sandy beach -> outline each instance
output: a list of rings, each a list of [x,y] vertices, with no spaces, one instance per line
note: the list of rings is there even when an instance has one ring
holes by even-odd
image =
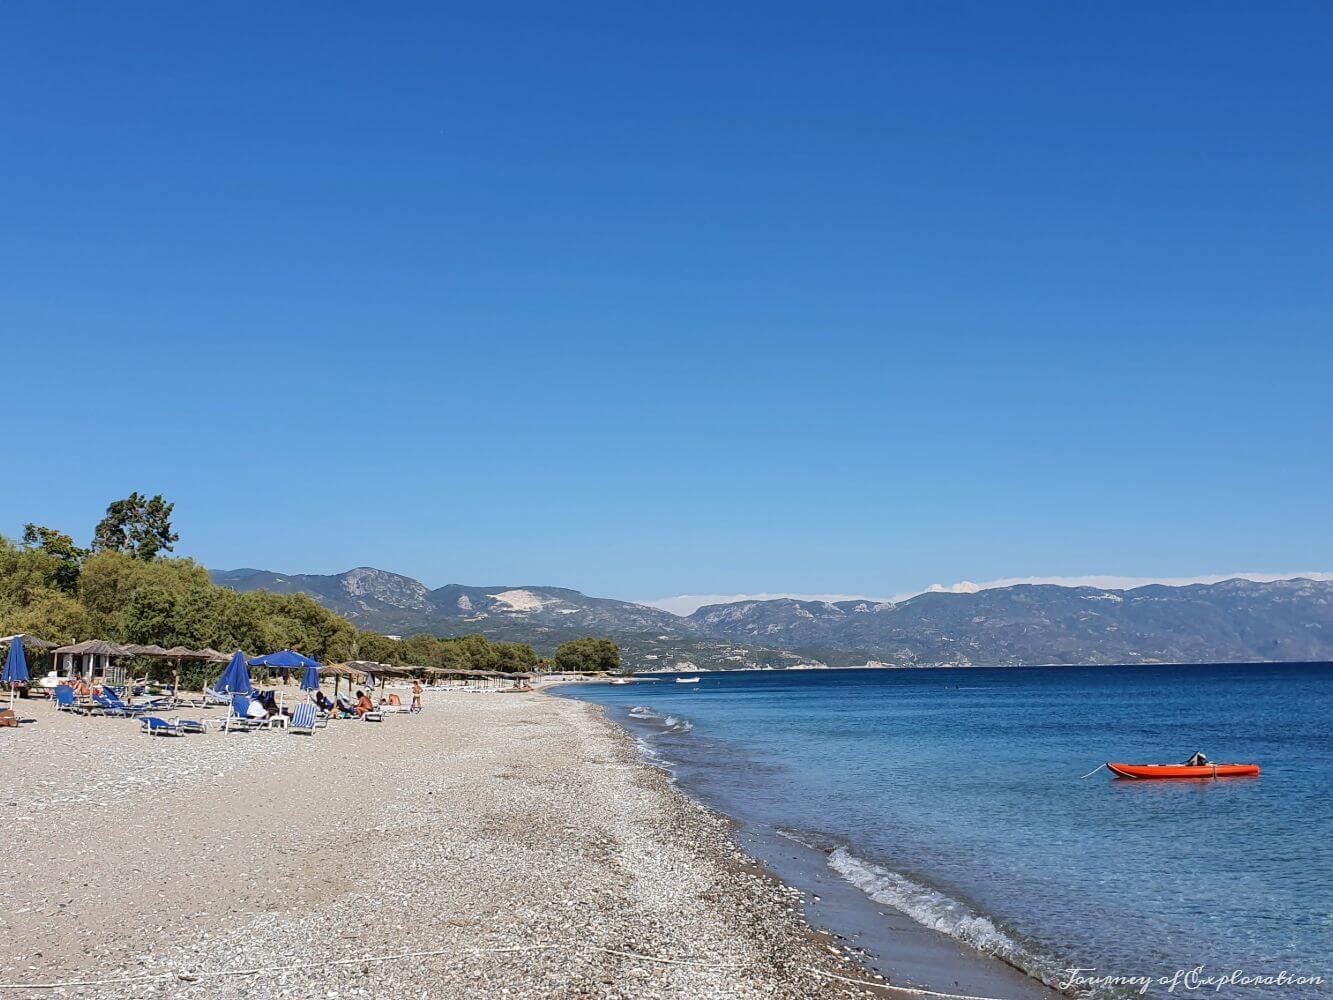
[[[727,822],[679,793],[662,773],[640,762],[630,740],[591,706],[536,694],[485,695],[460,693],[428,694],[425,713],[373,723],[335,722],[311,738],[269,732],[149,739],[131,721],[58,715],[46,702],[21,702],[20,714],[38,721],[5,735],[2,879],[8,894],[0,922],[7,941],[0,976],[6,995],[128,997],[808,997],[905,994],[841,982],[870,976],[839,943],[804,924],[800,892],[775,882],[733,844]]]

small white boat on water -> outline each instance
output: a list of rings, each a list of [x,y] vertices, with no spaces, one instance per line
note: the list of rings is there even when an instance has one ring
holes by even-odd
[[[631,677],[612,677],[610,680],[610,684],[615,685],[627,685],[631,683]]]
[[[681,684],[695,684],[699,683],[700,677],[691,677],[689,678],[676,678],[674,683]]]

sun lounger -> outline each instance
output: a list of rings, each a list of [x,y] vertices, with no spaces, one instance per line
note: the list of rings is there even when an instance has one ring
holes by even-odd
[[[202,693],[202,705],[205,707],[231,704],[231,699],[229,695],[222,693],[210,688],[205,687]]]
[[[314,704],[309,703],[303,703],[296,706],[287,729],[288,734],[313,735],[316,724],[316,716]]]
[[[132,715],[130,710],[102,691],[92,695],[90,712],[93,714],[118,717],[128,717]]]
[[[142,716],[139,720],[141,724],[141,730],[151,736],[170,736],[177,737],[185,735],[181,727],[177,724],[155,716]]]
[[[105,709],[110,709],[107,714],[116,714],[128,716],[140,715],[152,711],[160,710],[164,706],[157,702],[145,705],[136,705],[124,702],[111,688],[104,688],[101,694],[94,696],[94,701]]]
[[[367,713],[363,715],[358,714],[356,707],[354,706],[344,698],[340,696],[337,700],[337,706],[344,718],[360,719],[364,721],[379,722],[383,722],[383,715],[380,711],[376,710]]]
[[[223,730],[227,732],[236,731],[252,731],[262,725],[259,721],[249,717],[250,699],[244,695],[237,694],[232,696],[229,713],[222,725]]]
[[[77,712],[82,711],[76,701],[73,689],[70,685],[60,684],[53,691],[53,703],[58,711],[64,711]]]
[[[205,724],[197,720],[189,720],[177,718],[173,721],[183,734],[201,734],[207,731]]]

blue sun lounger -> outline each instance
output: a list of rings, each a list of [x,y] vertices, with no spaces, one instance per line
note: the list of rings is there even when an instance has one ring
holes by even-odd
[[[121,700],[119,695],[110,688],[104,688],[99,695],[93,695],[91,699],[109,715],[116,715],[133,716],[142,715],[146,712],[155,712],[166,707],[160,703],[154,703],[150,705],[133,705]]]
[[[287,728],[288,734],[314,735],[316,720],[315,706],[311,703],[306,702],[296,705]]]
[[[250,698],[240,694],[234,694],[231,700],[229,713],[222,726],[224,731],[251,731],[262,726],[260,722],[249,717]]]
[[[212,705],[226,705],[230,704],[230,699],[227,694],[219,692],[206,686],[203,691],[202,705],[205,707]]]
[[[156,716],[142,716],[139,720],[141,724],[141,730],[151,736],[185,736],[184,732],[179,725]]]
[[[57,711],[81,712],[83,710],[76,700],[73,688],[66,684],[60,684],[54,689],[53,700]]]
[[[103,692],[92,695],[92,705],[91,710],[93,714],[120,717],[129,717],[134,714],[131,710],[112,697]]]

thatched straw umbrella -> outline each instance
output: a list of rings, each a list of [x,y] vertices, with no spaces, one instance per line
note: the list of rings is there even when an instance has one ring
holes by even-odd
[[[351,661],[344,663],[324,666],[321,670],[321,676],[332,676],[335,682],[334,695],[336,700],[340,679],[346,677],[349,681],[349,690],[354,678],[364,679],[369,673],[370,669],[380,665],[370,661]]]
[[[159,645],[153,644],[123,644],[122,648],[126,654],[134,657],[150,659],[170,659],[169,651]],[[132,687],[134,680],[129,678]],[[148,679],[147,674],[144,681]]]
[[[217,660],[228,660],[224,655],[211,650],[194,650],[178,645],[164,651],[163,655],[174,660],[173,679],[173,700],[178,696],[179,686],[179,677],[182,661],[187,660],[195,660],[207,662]]]
[[[38,651],[51,650],[56,648],[58,644],[44,640],[28,634],[21,633],[8,636],[0,637],[0,645],[7,645],[17,638],[22,640],[25,650]]]

